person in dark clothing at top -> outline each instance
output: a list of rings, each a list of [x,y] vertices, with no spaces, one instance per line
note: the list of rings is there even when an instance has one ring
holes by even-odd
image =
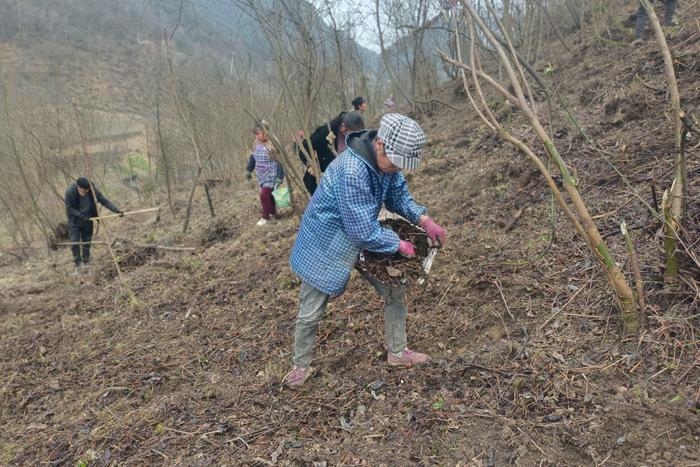
[[[367,102],[363,97],[359,96],[352,100],[351,104],[352,104],[355,111],[364,112],[367,110],[368,106]]]
[[[252,177],[252,173],[255,169],[255,158],[253,154],[252,153],[249,157],[246,167],[246,179],[251,181]]]
[[[323,173],[336,156],[343,152],[346,148],[346,143],[345,138],[350,133],[364,129],[365,123],[361,113],[357,111],[350,112],[342,112],[327,124],[318,127],[311,135],[309,139],[314,150],[318,158],[320,171]],[[299,157],[302,162],[307,168],[303,180],[308,192],[313,195],[317,187],[317,183],[310,162],[307,158],[308,150],[307,140],[303,140],[303,144],[304,150],[299,150]]]
[[[647,28],[649,21],[647,12],[641,2],[636,16],[635,35],[635,44],[640,42]],[[673,26],[677,24],[675,17],[675,11],[677,6],[678,0],[661,0],[665,8],[664,12],[663,25],[668,26]],[[653,5],[654,0],[650,0]]]
[[[79,177],[76,182],[69,186],[65,194],[65,203],[69,236],[69,241],[74,244],[71,247],[77,274],[83,265],[88,264],[90,259],[90,249],[93,231],[93,225],[90,218],[99,216],[95,202],[95,199],[112,212],[123,215],[122,211],[96,189],[86,177]],[[90,192],[94,189],[94,195]]]

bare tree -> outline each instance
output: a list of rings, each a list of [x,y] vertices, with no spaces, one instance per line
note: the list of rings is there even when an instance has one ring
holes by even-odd
[[[612,257],[608,247],[598,230],[579,191],[568,165],[561,156],[551,138],[542,125],[537,114],[537,109],[531,88],[521,67],[511,41],[490,0],[485,1],[486,6],[500,33],[507,44],[507,48],[503,48],[490,28],[468,1],[460,0],[468,20],[471,42],[469,63],[465,64],[460,52],[456,61],[442,53],[443,59],[460,67],[465,91],[478,115],[491,130],[517,147],[526,154],[543,176],[553,194],[556,201],[581,238],[599,261],[605,272],[619,306],[624,329],[628,334],[637,333],[644,323],[642,310],[638,308],[634,293],[622,272]],[[568,197],[568,202],[553,179],[552,175],[533,149],[523,141],[507,131],[494,115],[481,89],[481,81],[487,83],[507,100],[511,104],[519,109],[540,141],[547,155],[557,168],[562,178],[564,191]],[[500,63],[504,69],[512,91],[506,88],[484,70],[476,50],[477,37],[483,37],[496,52]],[[466,76],[466,71],[470,72],[471,80],[476,93],[475,99]],[[476,27],[482,36],[477,36]]]

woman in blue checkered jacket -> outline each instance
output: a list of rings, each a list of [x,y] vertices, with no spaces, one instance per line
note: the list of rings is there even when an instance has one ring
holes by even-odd
[[[293,367],[283,380],[287,386],[300,386],[312,373],[311,360],[316,331],[326,309],[329,298],[342,293],[345,289],[360,250],[390,254],[397,252],[407,257],[415,256],[414,245],[399,238],[395,232],[379,225],[378,215],[382,206],[423,227],[431,241],[437,244],[445,241],[445,231],[426,215],[427,209],[413,200],[401,170],[417,168],[426,139],[423,131],[415,121],[403,115],[392,113],[383,116],[378,131],[361,131],[349,134],[347,138],[347,149],[330,164],[304,214],[290,260],[291,268],[303,281],[300,293],[300,307],[295,329]],[[427,355],[408,349],[406,334],[406,301],[403,287],[386,285],[369,276],[364,276],[384,298],[385,339],[388,352],[387,360],[390,365],[409,366],[427,361]]]

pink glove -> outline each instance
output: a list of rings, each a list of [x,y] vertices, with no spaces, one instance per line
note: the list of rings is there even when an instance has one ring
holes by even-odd
[[[406,258],[413,258],[416,256],[415,249],[414,245],[410,242],[402,240],[400,240],[398,251],[400,255]]]
[[[425,230],[428,237],[430,246],[440,246],[445,241],[446,235],[445,229],[435,223],[431,218],[426,216],[426,217],[420,225]]]

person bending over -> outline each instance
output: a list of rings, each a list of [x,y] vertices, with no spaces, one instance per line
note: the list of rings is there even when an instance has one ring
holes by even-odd
[[[380,225],[378,215],[382,207],[422,226],[433,244],[445,242],[445,230],[427,216],[427,209],[414,201],[401,171],[414,169],[418,166],[426,140],[422,128],[412,119],[396,113],[383,115],[378,131],[365,130],[348,134],[347,149],[331,163],[306,209],[290,257],[291,268],[302,280],[294,337],[292,369],[283,380],[287,386],[300,386],[312,373],[311,361],[316,331],[326,309],[330,297],[340,295],[345,290],[359,253],[364,250],[384,254],[398,253],[407,257],[416,256],[413,243],[400,239],[396,233]],[[388,365],[409,366],[427,362],[428,355],[408,349],[406,330],[407,307],[404,287],[385,285],[369,275],[364,276],[384,299],[384,326]]]

